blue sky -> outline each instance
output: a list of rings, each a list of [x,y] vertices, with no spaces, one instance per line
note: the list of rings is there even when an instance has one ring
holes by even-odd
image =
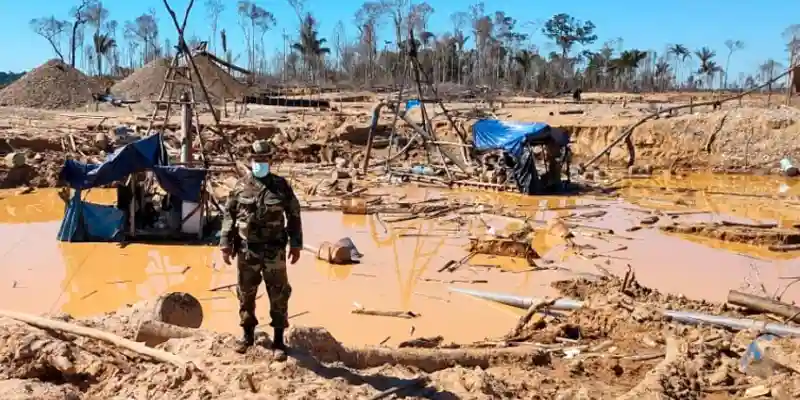
[[[672,0],[668,3],[636,0],[582,0],[560,1],[505,0],[501,2],[485,2],[487,14],[499,9],[518,19],[519,30],[533,32],[533,41],[544,52],[554,50],[535,28],[552,15],[563,12],[583,20],[593,20],[599,39],[596,48],[606,40],[622,37],[624,47],[662,52],[668,43],[681,43],[694,50],[706,45],[718,52],[718,62],[723,63],[727,52],[724,43],[728,38],[745,41],[746,48],[733,55],[729,74],[734,79],[740,72],[753,73],[765,59],[772,58],[786,65],[788,58],[781,34],[788,25],[800,22],[800,0]],[[6,38],[0,61],[0,71],[19,71],[33,68],[55,56],[47,42],[32,32],[28,24],[32,18],[53,15],[66,20],[69,8],[79,0],[0,0],[0,36]],[[352,17],[363,1],[357,0],[306,0],[306,9],[314,14],[320,22],[320,35],[330,38],[338,21],[344,21],[348,37],[355,37],[357,31]],[[120,21],[120,26],[151,8],[157,11],[162,41],[165,36],[175,38],[174,30],[161,0],[104,0],[104,6],[110,10],[110,18]],[[286,0],[257,0],[258,4],[272,12],[279,24],[264,37],[276,50],[283,47],[282,31],[292,34],[296,31],[299,21]],[[467,11],[470,2],[447,0],[429,0],[429,4],[436,10],[429,21],[430,31],[437,32],[451,29],[450,15],[457,11]],[[220,26],[229,32],[229,42],[236,53],[243,50],[241,29],[235,12],[236,1],[231,0],[221,17]],[[211,34],[202,0],[197,0],[187,27],[187,34],[207,38]],[[188,0],[170,0],[171,4],[181,16]],[[389,40],[391,22],[385,21],[382,31]],[[522,26],[529,21],[535,22],[534,26]]]

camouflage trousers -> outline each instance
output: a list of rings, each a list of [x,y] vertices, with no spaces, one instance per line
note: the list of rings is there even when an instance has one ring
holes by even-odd
[[[275,328],[288,328],[288,304],[292,291],[288,278],[286,266],[286,249],[267,249],[256,253],[244,251],[237,254],[237,267],[238,271],[237,288],[237,295],[239,303],[240,326],[245,327],[254,327],[259,324],[255,313],[257,292],[260,283],[264,282],[270,303],[271,326]]]

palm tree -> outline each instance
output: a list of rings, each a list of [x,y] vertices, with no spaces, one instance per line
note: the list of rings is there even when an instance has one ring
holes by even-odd
[[[716,55],[716,52],[706,47],[704,47],[694,53],[700,61],[700,67],[697,71],[698,74],[706,76],[706,85],[709,90],[712,87],[714,75],[717,73],[722,71],[722,69],[716,62],[712,60]]]
[[[623,51],[618,58],[611,61],[611,67],[616,70],[619,74],[623,76],[627,84],[632,84],[636,70],[639,68],[639,63],[648,57],[647,53],[637,49]]]
[[[522,75],[521,80],[523,92],[527,92],[528,83],[529,79],[528,78],[530,70],[536,56],[536,54],[526,49],[520,51],[513,57],[513,61],[520,67]]]
[[[726,40],[725,45],[728,48],[729,52],[727,56],[725,67],[724,79],[723,84],[723,89],[726,89],[727,87],[728,72],[730,60],[732,55],[735,51],[740,50],[744,48],[744,42],[740,40]]]
[[[666,59],[661,58],[655,65],[655,69],[654,73],[657,83],[659,90],[664,90],[669,80],[669,72],[670,66]]]
[[[675,62],[676,79],[679,83],[681,78],[677,75],[686,60],[691,58],[691,53],[689,49],[685,46],[680,44],[673,44],[668,48],[668,54],[674,56]]]
[[[316,29],[317,22],[310,13],[307,13],[300,28],[300,41],[292,45],[292,48],[302,56],[304,65],[311,77],[315,79],[319,72],[318,70],[321,65],[321,61],[324,56],[330,53],[330,48],[322,46],[327,42],[325,38],[318,38],[318,32]]]
[[[116,47],[116,41],[107,34],[94,33],[93,38],[94,49],[96,56],[97,68],[97,72],[98,76],[102,74],[102,59],[104,56],[107,57],[112,49]]]

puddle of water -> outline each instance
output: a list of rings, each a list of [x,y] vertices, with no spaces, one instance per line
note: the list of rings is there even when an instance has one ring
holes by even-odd
[[[800,180],[770,176],[692,174],[685,177],[659,177],[643,180],[629,180],[630,187],[623,190],[623,196],[633,203],[648,207],[673,211],[691,209],[710,211],[715,214],[725,214],[739,217],[754,221],[768,221],[777,223],[782,227],[788,228],[800,222],[800,203],[765,196],[800,196]],[[674,192],[682,189],[692,190],[681,193]],[[661,188],[672,190],[665,193]]]
[[[462,259],[467,238],[449,238],[459,231],[455,223],[432,220],[383,223],[373,216],[346,216],[336,212],[304,212],[305,241],[313,245],[350,236],[365,256],[362,265],[331,266],[303,253],[300,263],[288,267],[293,290],[290,311],[292,324],[327,327],[338,339],[350,344],[377,344],[390,337],[386,343],[395,344],[413,336],[442,335],[455,342],[468,342],[501,335],[516,323],[520,311],[461,295],[448,293],[447,286],[456,286],[528,296],[552,296],[557,294],[548,284],[571,275],[556,271],[513,273],[528,268],[524,260],[481,256],[473,258],[471,264],[491,264],[500,268],[472,268],[464,266],[455,272],[437,272],[447,261]],[[233,290],[210,290],[236,281],[235,267],[223,264],[216,249],[205,246],[161,246],[133,244],[121,249],[115,244],[89,243],[59,243],[55,239],[64,205],[53,190],[43,190],[30,195],[13,196],[0,192],[0,232],[6,240],[0,242],[0,288],[0,307],[35,313],[63,311],[79,317],[105,312],[170,291],[187,291],[201,300],[205,314],[204,326],[214,330],[238,332],[238,306]],[[778,275],[800,275],[800,266],[789,263],[769,263],[662,234],[654,229],[618,235],[606,241],[580,236],[577,241],[595,244],[597,253],[627,245],[627,250],[609,253],[618,258],[583,260],[573,256],[561,259],[563,241],[542,232],[534,237],[533,246],[542,255],[578,272],[599,273],[596,264],[622,276],[628,263],[634,266],[642,284],[699,298],[722,300],[729,289],[738,287],[757,267],[766,286],[778,285]],[[541,220],[590,210],[573,207],[597,201],[574,197],[536,197],[468,192],[441,193],[411,188],[407,199],[421,199],[438,195],[457,196],[501,204],[530,206],[530,217]],[[584,223],[623,232],[640,217],[622,209],[629,203],[609,202],[607,216]],[[410,310],[423,315],[411,320],[350,314],[354,302],[374,310]],[[268,329],[268,301],[262,286],[257,311],[261,323]],[[108,202],[114,194],[98,190],[89,193],[93,201]],[[487,218],[487,224],[506,230],[510,222],[501,218]],[[486,227],[475,221],[460,234],[485,232]],[[486,280],[481,284],[446,283],[451,280]],[[790,291],[784,299],[800,299],[800,294]],[[31,204],[35,205],[28,214],[17,211]]]

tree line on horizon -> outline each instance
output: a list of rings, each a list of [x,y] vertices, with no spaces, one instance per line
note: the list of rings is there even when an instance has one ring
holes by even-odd
[[[782,37],[788,52],[786,62],[767,59],[752,73],[729,76],[726,70],[733,57],[747,45],[740,40],[731,39],[725,42],[726,53],[720,54],[706,46],[694,50],[678,43],[668,44],[663,52],[625,47],[622,37],[598,43],[597,28],[593,22],[562,13],[552,16],[534,29],[554,45],[555,51],[545,52],[532,43],[531,22],[522,22],[503,11],[489,11],[482,1],[450,15],[451,27],[443,31],[430,31],[429,20],[435,10],[429,3],[404,0],[365,1],[354,13],[352,21],[338,21],[329,41],[318,32],[318,21],[301,0],[287,0],[297,16],[297,31],[294,35],[283,34],[283,47],[275,54],[269,52],[263,36],[278,25],[275,15],[252,0],[239,0],[232,11],[223,0],[204,0],[209,29],[208,37],[186,37],[190,47],[205,41],[213,51],[229,62],[245,66],[257,75],[297,84],[332,84],[368,87],[391,85],[408,73],[406,56],[411,49],[415,49],[423,69],[433,83],[510,89],[523,92],[556,92],[580,87],[585,91],[653,91],[749,88],[772,79],[800,59],[800,23],[787,27]],[[58,58],[91,74],[121,77],[157,58],[171,56],[175,50],[167,34],[159,31],[157,11],[151,9],[132,20],[119,24],[100,0],[81,0],[69,13],[70,19],[62,20],[51,16],[30,20],[31,29],[47,41]],[[244,37],[243,52],[234,52],[227,39],[230,29],[240,29]],[[238,26],[220,26],[220,16],[225,11],[237,13]],[[387,23],[393,30],[391,37],[380,37],[379,32]],[[356,32],[345,31],[350,22],[356,26]]]

